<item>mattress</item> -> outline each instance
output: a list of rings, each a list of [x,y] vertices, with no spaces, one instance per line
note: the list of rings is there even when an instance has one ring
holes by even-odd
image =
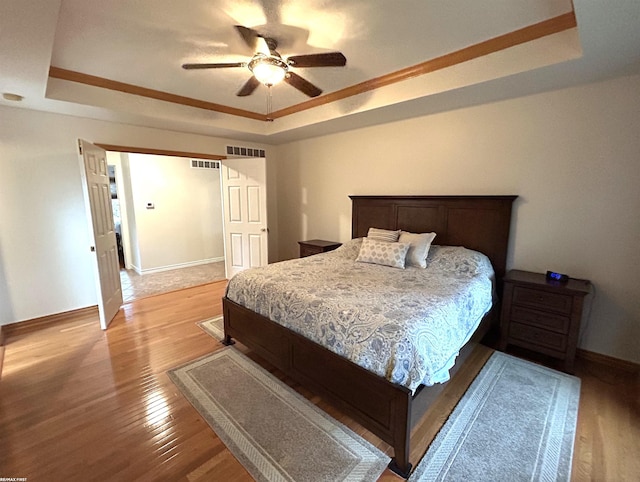
[[[445,382],[461,347],[467,342],[493,304],[494,271],[486,255],[463,247],[431,246],[425,268],[409,267],[402,269],[356,261],[362,238],[349,241],[335,251],[246,270],[230,279],[226,294],[229,299],[280,324],[370,371],[414,392],[419,386]]]

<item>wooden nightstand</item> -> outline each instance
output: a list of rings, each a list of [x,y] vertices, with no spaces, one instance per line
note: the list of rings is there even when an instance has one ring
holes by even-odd
[[[510,270],[504,278],[504,291],[501,318],[501,331],[500,348],[503,352],[509,344],[515,345],[553,357],[564,361],[564,370],[572,374],[580,325],[583,315],[584,298],[591,293],[591,281],[571,279],[565,283],[547,281],[544,274],[515,270]]]
[[[342,245],[340,243],[329,241],[314,239],[315,240],[299,241],[298,243],[300,246],[300,258],[329,251],[333,250]]]

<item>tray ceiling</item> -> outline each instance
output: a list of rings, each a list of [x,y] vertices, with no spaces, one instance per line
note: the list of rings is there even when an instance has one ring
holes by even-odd
[[[107,2],[96,0],[5,0],[2,5],[0,31],[7,32],[0,44],[0,89],[24,96],[23,102],[6,104],[182,131],[259,140],[276,143],[343,129],[346,124],[355,127],[462,106],[489,101],[572,84],[586,79],[571,79],[571,70],[590,74],[586,81],[638,69],[638,36],[630,25],[640,9],[636,2],[622,2],[627,12],[615,12],[604,19],[602,8],[586,0],[539,0],[531,1],[491,0],[479,3],[471,0],[341,1],[203,1],[141,0],[134,2]],[[340,51],[348,58],[346,67],[299,68],[294,71],[324,90],[322,96],[311,99],[285,83],[270,88],[273,122],[265,122],[269,89],[261,85],[247,98],[235,94],[252,74],[247,68],[236,68],[186,71],[180,65],[189,62],[247,62],[253,54],[233,26],[247,26],[278,41],[278,50],[283,56]],[[593,27],[613,33],[607,40],[610,46],[624,45],[610,57],[607,73],[602,64],[605,46],[595,42],[603,35]]]

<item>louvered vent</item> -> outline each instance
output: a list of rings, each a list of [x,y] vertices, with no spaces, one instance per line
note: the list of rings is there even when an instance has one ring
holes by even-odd
[[[219,169],[220,167],[220,162],[218,161],[202,160],[196,159],[192,159],[191,162],[191,168],[206,169]]]
[[[226,146],[226,154],[229,155],[247,157],[265,157],[265,150],[261,149],[245,147],[235,146]]]

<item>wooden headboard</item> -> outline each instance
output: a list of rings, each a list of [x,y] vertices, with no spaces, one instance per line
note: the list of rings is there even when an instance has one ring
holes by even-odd
[[[441,245],[462,246],[485,253],[491,261],[498,279],[505,275],[511,218],[512,203],[518,197],[512,194],[503,196],[349,196],[352,200],[352,238],[365,237],[370,227],[395,230],[400,229],[414,233],[433,232],[437,234],[433,244]]]

